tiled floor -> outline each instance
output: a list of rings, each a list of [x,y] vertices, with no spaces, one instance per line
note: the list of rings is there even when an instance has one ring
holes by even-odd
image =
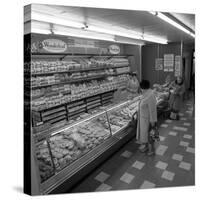
[[[142,189],[160,187],[182,186],[193,185],[195,181],[194,178],[194,159],[195,149],[194,142],[195,138],[194,131],[194,119],[191,111],[192,101],[186,101],[182,107],[180,120],[176,121],[166,119],[160,122],[160,126],[159,130],[160,134],[160,141],[156,143],[156,154],[150,157],[144,153],[139,153],[138,148],[139,144],[134,139],[130,141],[111,157],[90,174],[74,188],[71,192],[81,192],[104,191],[114,190],[137,189]]]

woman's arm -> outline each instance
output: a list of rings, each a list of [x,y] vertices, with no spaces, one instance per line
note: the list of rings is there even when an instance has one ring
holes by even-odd
[[[150,122],[153,127],[157,121],[157,111],[156,100],[155,96],[152,96],[148,101],[148,108],[149,110]]]

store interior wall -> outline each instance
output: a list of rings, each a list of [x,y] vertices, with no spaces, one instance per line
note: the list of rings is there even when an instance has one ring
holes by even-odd
[[[185,64],[184,69],[185,69],[184,73],[185,85],[186,89],[188,89],[192,86],[190,85],[191,83],[191,76],[192,70],[193,60],[194,44],[185,44],[183,47],[183,58],[185,63],[183,64]]]
[[[164,58],[164,54],[174,54],[174,56],[179,55],[181,55],[181,43],[171,43],[166,45],[156,44],[146,45],[142,47],[142,78],[145,79],[149,80],[151,84],[151,86],[155,83],[163,84],[167,75],[171,75],[171,79],[175,79],[174,72],[165,72],[162,70],[155,70],[155,59],[158,58]],[[189,72],[191,68],[191,64],[192,54],[193,45],[189,44],[184,44],[183,47],[183,58],[185,58],[185,73],[184,77],[186,82],[187,88],[189,87],[190,78]]]

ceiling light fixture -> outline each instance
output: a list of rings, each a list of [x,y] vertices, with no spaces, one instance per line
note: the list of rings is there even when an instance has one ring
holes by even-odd
[[[142,33],[139,33],[133,32],[129,30],[124,29],[123,31],[117,30],[112,30],[109,28],[102,28],[90,25],[89,24],[87,29],[95,32],[98,32],[110,34],[118,36],[126,37],[128,38],[140,40],[152,42],[164,44],[167,44],[168,41],[167,40],[162,38],[149,36],[147,35],[143,36]]]
[[[90,39],[99,40],[108,41],[115,42],[114,37],[115,36],[111,37],[102,36],[101,38],[101,36],[91,35],[92,34],[85,35],[77,33],[68,32],[64,31],[54,30],[54,34],[61,35],[69,36],[74,37],[83,38]]]
[[[158,37],[151,36],[145,35],[143,35],[143,39],[146,41],[158,43],[163,44],[167,44],[168,42],[168,40],[166,39],[162,39]]]
[[[193,37],[195,37],[195,34],[190,31],[183,26],[171,19],[171,18],[160,12],[149,11],[149,13],[150,13],[158,17],[163,20],[172,25],[180,30],[181,30],[190,35]]]

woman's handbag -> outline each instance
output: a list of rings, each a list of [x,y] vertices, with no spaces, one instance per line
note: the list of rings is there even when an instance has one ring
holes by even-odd
[[[177,112],[173,110],[172,110],[170,114],[170,119],[174,120],[178,120],[179,119],[178,112]]]
[[[160,141],[159,133],[157,125],[156,124],[153,128],[150,124],[149,137],[150,143],[157,141]]]

